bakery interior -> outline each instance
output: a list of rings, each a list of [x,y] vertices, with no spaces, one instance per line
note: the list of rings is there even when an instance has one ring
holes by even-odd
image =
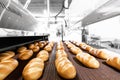
[[[0,58],[0,80],[120,80],[120,30],[120,0],[0,0]]]

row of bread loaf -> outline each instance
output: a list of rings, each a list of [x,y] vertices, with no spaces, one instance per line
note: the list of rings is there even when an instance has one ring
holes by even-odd
[[[95,48],[94,48],[91,46],[84,43],[80,43],[79,46],[80,48],[86,51],[92,55],[99,58],[103,59],[107,59],[109,57],[108,54],[107,54],[103,51],[99,49]]]
[[[37,80],[42,76],[44,68],[44,62],[48,60],[49,58],[49,52],[51,51],[54,44],[53,42],[49,42],[51,43],[47,43],[49,44],[45,46],[44,50],[42,50],[37,54],[36,58],[34,58],[28,62],[28,63],[24,68],[22,73],[24,80]]]
[[[34,52],[38,52],[42,47],[43,49],[45,45],[49,43],[46,41],[38,41],[40,42],[35,42],[31,44],[28,45],[28,48]]]
[[[6,78],[11,72],[15,70],[18,65],[18,61],[12,57],[16,56],[15,55],[15,52],[11,51],[5,51],[7,52],[0,53],[0,80],[2,80]],[[20,46],[17,50],[17,51],[19,54],[18,58],[22,60],[27,60],[33,55],[33,51],[29,49],[26,48],[28,47],[23,46],[21,48]]]
[[[109,54],[106,54],[105,52],[95,48],[91,47],[91,46],[84,43],[80,43],[79,47],[80,46],[83,50],[85,50],[91,54],[99,58],[104,59],[105,59],[107,64],[119,70],[120,70],[120,57],[116,56],[111,56],[110,58]],[[77,44],[77,42],[73,42],[76,44]]]
[[[64,49],[63,43],[61,42],[57,44],[56,57],[55,62],[55,66],[59,75],[64,78],[67,79],[72,79],[76,77],[76,70],[74,66],[70,60],[69,61],[68,56]]]
[[[70,42],[64,42],[67,43],[66,45],[69,46],[70,45],[74,45],[70,48],[69,48],[72,53],[76,55],[76,59],[80,61],[81,63],[87,67],[92,68],[99,68],[100,64],[95,58],[95,57],[92,56],[86,53],[83,53],[81,49],[77,47],[73,44]],[[69,43],[70,44],[68,44],[68,43]]]
[[[40,51],[41,48],[45,48],[43,47],[49,42],[44,41],[40,41],[38,42],[32,43],[28,45],[28,49],[26,46],[22,46],[17,49],[18,54],[19,54],[18,58],[21,60],[27,60],[31,58],[34,53]]]

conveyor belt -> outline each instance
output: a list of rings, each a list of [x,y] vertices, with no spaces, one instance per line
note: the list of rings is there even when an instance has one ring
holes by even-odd
[[[65,46],[65,50],[68,54],[68,56],[69,60],[73,63],[77,71],[77,74],[75,78],[71,80],[120,80],[120,72],[117,70],[109,66],[105,63],[105,60],[99,59],[97,57],[97,59],[100,63],[100,68],[98,69],[92,69],[88,68],[83,65],[77,60],[76,61],[75,55],[74,55],[71,53],[69,51],[66,46],[67,45],[63,45]],[[62,78],[57,74],[57,72],[55,66],[55,56],[56,48],[56,44],[55,44],[51,53],[50,52],[50,56],[49,61],[45,62],[45,67],[42,77],[38,80],[66,80]],[[22,77],[22,72],[24,67],[28,62],[30,59],[26,61],[20,61],[19,59],[19,65],[16,70],[11,73],[5,80],[25,80]],[[35,53],[31,59],[35,57],[36,55],[36,53]],[[17,58],[17,55],[16,56]]]
[[[77,73],[78,79],[75,80],[120,80],[120,71],[117,70],[109,66],[105,63],[105,60],[99,59],[97,57],[97,59],[100,63],[100,68],[96,69],[91,69],[86,67],[79,62],[75,57],[75,55],[71,54],[67,48],[66,49],[66,45],[65,47],[67,54],[68,52],[69,58],[72,62],[76,68],[77,69]]]

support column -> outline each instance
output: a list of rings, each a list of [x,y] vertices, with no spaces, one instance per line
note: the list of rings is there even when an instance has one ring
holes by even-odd
[[[82,33],[82,42],[88,43],[88,35],[89,33],[87,27],[83,26]]]

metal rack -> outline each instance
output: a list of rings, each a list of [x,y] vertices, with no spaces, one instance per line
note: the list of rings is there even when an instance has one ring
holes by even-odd
[[[42,35],[40,36],[21,36],[7,37],[0,37],[0,46],[1,44],[0,48],[0,52],[7,50],[11,50],[17,47],[31,43],[35,41],[44,41],[42,40],[47,41],[48,40],[48,36],[50,35]]]

